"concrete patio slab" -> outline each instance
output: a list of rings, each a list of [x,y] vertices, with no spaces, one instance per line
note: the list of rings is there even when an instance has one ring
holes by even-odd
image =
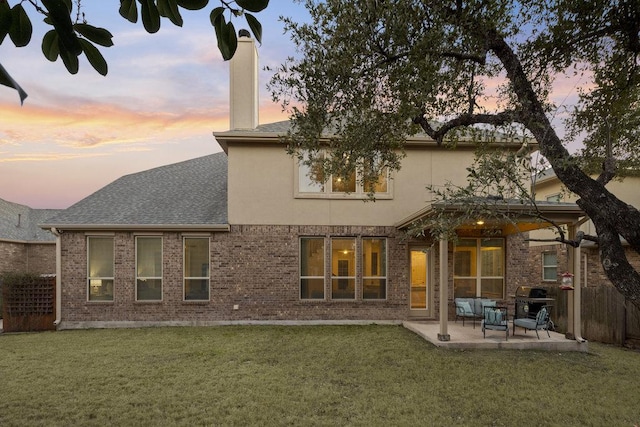
[[[505,339],[505,333],[487,330],[485,339],[480,325],[476,324],[475,329],[469,322],[464,326],[460,323],[448,323],[449,341],[441,341],[437,338],[440,331],[439,321],[404,321],[403,326],[438,347],[453,349],[498,349],[521,350],[539,350],[563,352],[571,351],[588,352],[588,341],[580,342],[568,339],[562,334],[550,331],[550,338],[545,331],[539,331],[540,339],[536,337],[535,331],[526,331],[518,327],[514,337],[512,325],[510,326],[508,340]]]

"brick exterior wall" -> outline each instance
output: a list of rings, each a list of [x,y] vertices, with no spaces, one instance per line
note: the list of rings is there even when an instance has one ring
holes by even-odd
[[[566,271],[568,271],[569,259],[568,247],[566,245],[551,244],[547,245],[533,246],[529,248],[529,258],[528,262],[529,268],[529,282],[526,286],[539,287],[559,286],[561,282],[561,274]],[[557,280],[553,281],[543,280],[543,276],[542,269],[543,265],[542,256],[543,253],[555,253],[557,257]]]
[[[0,274],[9,272],[18,273],[49,274],[55,274],[56,270],[56,262],[55,243],[32,243],[10,242],[0,241]]]
[[[22,243],[4,242],[0,242],[0,273],[17,272],[27,272],[27,251],[26,244]]]
[[[568,270],[569,263],[568,256],[568,249],[566,245],[546,245],[542,246],[534,246],[530,248],[530,256],[531,282],[535,286],[549,286],[560,285],[561,277],[555,282],[542,281],[542,262],[541,258],[543,252],[556,252],[558,256],[558,274]],[[598,248],[594,246],[581,247],[581,262],[582,286],[592,287],[605,286],[613,286],[607,277],[602,266]],[[640,255],[634,251],[628,246],[625,246],[625,253],[632,266],[637,270],[640,270]]]
[[[27,272],[35,274],[56,274],[56,246],[55,241],[51,243],[39,243],[27,244],[27,249],[28,265]]]
[[[221,321],[326,320],[401,320],[409,318],[409,245],[430,246],[427,240],[411,240],[393,227],[331,226],[252,226],[232,226],[230,232],[213,233],[210,241],[211,267],[210,300],[205,302],[183,301],[183,235],[177,232],[163,232],[163,300],[159,302],[135,302],[135,234],[131,232],[113,232],[115,273],[114,300],[110,302],[87,302],[87,237],[88,233],[67,231],[62,234],[62,322],[74,323],[93,322],[188,322],[194,324]],[[299,277],[299,237],[387,237],[387,298],[383,300],[363,300],[358,279],[355,300],[330,300],[330,283],[326,284],[326,300],[300,300]],[[510,236],[507,240],[507,294],[522,282],[518,267],[525,264],[526,246],[520,237]],[[434,300],[433,318],[438,319],[438,259],[437,244],[433,246],[435,271],[431,272]],[[451,300],[453,293],[453,279],[450,275],[449,290]],[[362,268],[358,262],[357,278],[362,278]],[[453,255],[449,253],[450,271]],[[327,252],[326,266],[330,269]]]

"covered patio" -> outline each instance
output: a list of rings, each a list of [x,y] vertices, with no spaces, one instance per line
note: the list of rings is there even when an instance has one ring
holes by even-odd
[[[518,328],[514,336],[511,324],[509,330],[509,337],[506,341],[504,332],[492,331],[487,331],[484,339],[482,330],[478,323],[474,329],[470,324],[463,326],[461,322],[448,324],[448,330],[451,338],[447,341],[439,340],[440,324],[436,321],[404,321],[403,326],[438,347],[450,349],[497,349],[520,350],[534,350],[564,352],[571,351],[588,352],[588,345],[587,341],[577,341],[573,339],[567,339],[565,335],[550,330],[548,337],[546,331],[539,331],[540,338],[538,339],[534,331],[528,331]]]
[[[397,224],[398,229],[421,229],[425,231],[433,227],[434,222],[443,215],[461,219],[455,229],[457,235],[471,234],[481,236],[504,236],[557,226],[565,227],[568,240],[574,239],[579,227],[585,220],[585,213],[574,203],[539,201],[534,204],[519,200],[507,200],[499,198],[483,198],[472,201],[479,207],[469,209],[470,203],[434,203]],[[488,331],[485,339],[479,324],[474,328],[457,323],[451,323],[449,319],[449,307],[452,303],[453,276],[449,259],[449,241],[445,238],[440,238],[437,262],[439,274],[438,286],[439,312],[439,321],[405,321],[406,327],[439,347],[454,348],[490,348],[541,349],[563,351],[587,351],[587,344],[581,335],[581,318],[580,314],[581,298],[580,286],[576,286],[570,293],[568,312],[568,330],[565,335],[550,331],[550,338],[545,331],[541,331],[539,340],[534,331],[517,330],[515,336],[511,335],[514,327],[510,324],[508,341],[503,333]],[[574,276],[575,283],[581,283],[580,254],[580,243],[569,247],[570,271]],[[513,296],[507,294],[508,284],[505,284],[503,300]],[[510,323],[514,320],[509,315]]]

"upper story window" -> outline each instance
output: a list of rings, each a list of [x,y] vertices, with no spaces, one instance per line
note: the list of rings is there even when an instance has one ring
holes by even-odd
[[[370,183],[363,183],[363,179],[364,171],[360,170],[353,171],[350,175],[346,177],[333,175],[325,176],[324,172],[321,165],[310,166],[301,161],[297,163],[298,172],[297,177],[297,186],[296,197],[305,198],[366,198],[372,189],[376,198],[391,198],[389,171],[385,168],[378,178],[376,182]],[[318,154],[322,160],[326,154],[322,152]]]

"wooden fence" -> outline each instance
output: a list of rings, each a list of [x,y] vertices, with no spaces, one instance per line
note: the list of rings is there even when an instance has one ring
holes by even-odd
[[[610,286],[593,287],[581,288],[582,297],[581,302],[582,335],[586,340],[624,346],[624,345],[640,346],[640,310],[630,303],[614,288]],[[567,303],[571,292],[561,290],[557,287],[547,289],[549,297],[556,299],[554,310],[552,317],[558,332],[567,332]]]
[[[38,277],[33,279],[9,286],[5,283],[2,287],[3,301],[2,307],[3,315],[3,332],[21,332],[51,330],[55,330],[55,298],[56,292],[55,277]]]

